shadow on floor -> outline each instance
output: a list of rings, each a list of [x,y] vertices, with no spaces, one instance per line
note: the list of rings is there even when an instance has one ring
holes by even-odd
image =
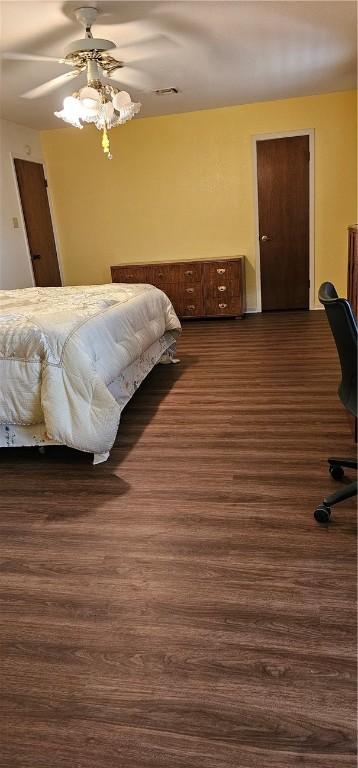
[[[11,448],[0,448],[0,472],[3,498],[9,499],[9,507],[16,503],[19,510],[26,503],[26,514],[43,517],[50,522],[62,520],[75,520],[87,516],[114,498],[118,498],[127,494],[131,485],[113,472],[113,458],[102,464],[92,466],[93,454],[82,452],[63,446],[48,446],[44,454],[40,454],[37,447]],[[175,365],[158,365],[150,372],[124,410],[115,443],[113,449],[120,447],[120,458],[115,461],[116,469],[137,443],[146,427],[153,419],[161,403],[181,377],[184,371],[196,358],[191,356]],[[126,426],[131,427],[135,418],[137,429],[126,432]],[[62,484],[64,472],[66,476],[66,484]],[[61,484],[61,495],[57,493]],[[140,410],[140,419],[136,418]],[[34,499],[33,506],[30,498]]]

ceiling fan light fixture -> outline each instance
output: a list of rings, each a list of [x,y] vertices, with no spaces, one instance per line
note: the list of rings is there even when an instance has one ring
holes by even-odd
[[[72,96],[70,96],[65,98],[63,104],[63,108],[66,112],[68,115],[79,116],[80,112],[80,105],[77,99]]]
[[[133,118],[136,113],[140,112],[141,104],[132,102],[120,108],[119,113],[120,119],[122,124]]]
[[[123,107],[128,105],[132,103],[130,95],[125,91],[120,91],[114,95],[113,100],[113,105],[116,110],[119,110]]]
[[[102,82],[101,77],[103,73],[108,76],[123,66],[123,62],[119,61],[107,53],[115,47],[113,42],[93,37],[91,27],[96,18],[98,11],[96,7],[80,7],[75,12],[76,19],[83,27],[85,31],[85,38],[79,41],[75,41],[69,46],[65,59],[74,69],[75,77],[86,69],[87,79],[87,84],[78,91],[64,99],[62,110],[54,112],[55,116],[77,128],[83,128],[83,123],[94,123],[97,129],[102,131],[102,147],[108,158],[112,157],[109,146],[108,130],[113,127],[123,124],[134,117],[140,110],[141,104],[132,102],[129,93]]]
[[[103,131],[107,135],[101,143],[109,159],[113,158],[109,149],[109,141],[107,133],[111,128],[124,124],[140,112],[141,104],[132,102],[130,95],[125,91],[119,91],[110,85],[103,84],[98,79],[94,88],[93,84],[86,86],[71,96],[64,98],[63,109],[54,113],[54,115],[77,128],[83,128],[83,123],[94,123],[97,129]]]
[[[64,99],[63,105],[63,109],[54,113],[55,116],[61,119],[75,127],[82,129],[83,127],[80,121],[81,106],[79,101],[73,96],[69,96]]]
[[[93,109],[97,108],[101,100],[101,96],[99,92],[93,87],[86,86],[80,90],[79,95],[80,101],[82,106],[86,109]]]

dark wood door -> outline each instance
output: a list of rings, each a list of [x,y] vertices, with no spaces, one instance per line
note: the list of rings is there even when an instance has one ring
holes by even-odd
[[[61,280],[47,192],[47,187],[42,164],[18,159],[14,161],[27,235],[36,286],[61,286]]]
[[[309,309],[309,136],[304,136],[291,137],[257,141],[257,165],[261,278],[262,310]]]

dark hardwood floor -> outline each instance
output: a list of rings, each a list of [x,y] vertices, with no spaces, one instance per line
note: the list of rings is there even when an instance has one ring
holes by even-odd
[[[313,519],[312,510],[336,484],[328,475],[326,459],[331,454],[355,455],[349,423],[337,397],[338,363],[326,320],[321,311],[246,317],[244,321],[186,322],[179,346],[181,365],[156,367],[125,411],[115,447],[108,463],[93,468],[89,456],[54,447],[42,458],[33,450],[0,450],[1,494],[1,703],[3,724],[0,763],[2,768],[350,768],[355,767],[355,617],[356,535],[355,504],[352,500],[334,509],[330,526],[321,528]]]

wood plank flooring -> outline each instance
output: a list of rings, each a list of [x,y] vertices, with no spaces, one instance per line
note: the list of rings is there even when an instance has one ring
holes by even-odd
[[[2,729],[0,763],[2,768],[294,768],[352,768],[355,764],[355,595],[356,525],[354,500],[335,508],[330,526],[321,528],[311,516],[314,508],[335,484],[328,474],[326,460],[330,454],[355,455],[348,420],[337,398],[338,366],[326,319],[321,311],[250,316],[243,321],[186,322],[179,346],[180,366],[157,366],[126,409],[110,462],[93,468],[89,456],[54,447],[42,458],[33,450],[0,450],[1,496],[1,689]]]

